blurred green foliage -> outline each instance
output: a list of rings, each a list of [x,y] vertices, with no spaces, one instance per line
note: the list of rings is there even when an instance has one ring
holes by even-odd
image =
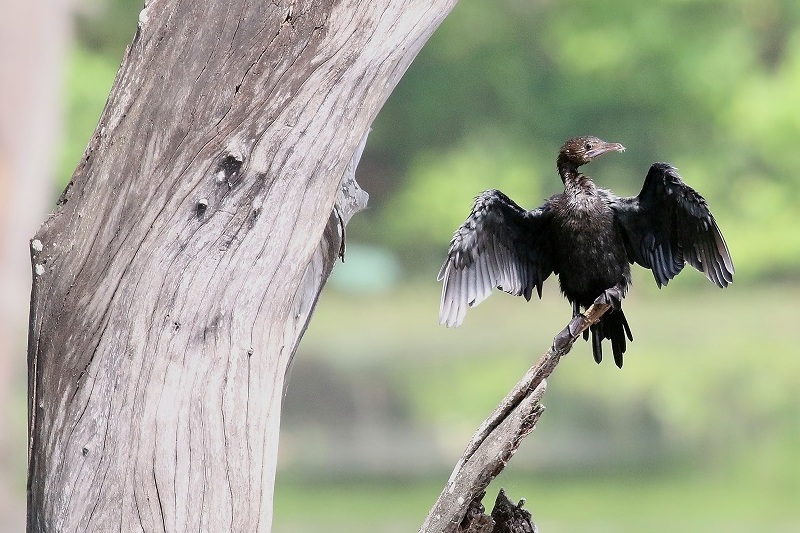
[[[109,94],[116,70],[116,65],[107,58],[82,47],[78,47],[73,50],[68,59],[66,74],[67,97],[66,101],[67,133],[63,138],[59,160],[59,171],[60,185],[65,186],[78,162],[97,124],[101,110]]]
[[[387,209],[375,218],[385,217],[392,231],[372,238],[403,248],[441,253],[442,243],[466,215],[471,197],[487,187],[499,187],[530,209],[560,188],[554,162],[556,151],[568,136],[590,133],[625,144],[629,151],[594,164],[589,171],[602,184],[624,194],[636,194],[649,164],[664,159],[679,167],[687,181],[707,197],[730,243],[741,281],[761,276],[796,279],[800,262],[800,237],[794,229],[798,223],[800,150],[795,145],[800,132],[800,99],[793,95],[800,84],[800,4],[792,1],[671,1],[616,4],[590,1],[532,2],[507,1],[460,3],[413,64],[376,122],[371,148],[383,156],[388,152],[408,163],[400,166],[399,192],[387,200]]]
[[[794,230],[799,222],[800,180],[795,169],[800,168],[800,99],[795,95],[800,84],[800,4],[792,0],[664,0],[656,2],[617,3],[570,0],[561,1],[487,0],[459,3],[417,58],[376,120],[362,167],[361,180],[372,197],[373,209],[354,219],[350,238],[385,245],[400,253],[410,271],[430,270],[456,226],[465,218],[473,196],[486,188],[499,187],[529,209],[560,188],[553,158],[568,136],[589,133],[626,144],[628,151],[595,164],[590,172],[602,184],[624,194],[636,194],[649,164],[660,159],[671,162],[709,201],[730,243],[741,282],[758,278],[796,279],[800,264],[800,233]],[[79,48],[73,53],[69,88],[69,141],[60,175],[68,177],[100,111],[124,47],[133,34],[139,6],[125,0],[111,0],[102,12],[81,16]]]

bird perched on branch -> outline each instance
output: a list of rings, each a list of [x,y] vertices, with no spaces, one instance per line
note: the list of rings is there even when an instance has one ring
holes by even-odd
[[[689,263],[722,289],[732,282],[734,269],[730,254],[721,232],[703,197],[683,182],[676,169],[667,163],[655,163],[650,167],[639,196],[622,198],[598,186],[578,169],[609,151],[623,152],[622,144],[605,142],[591,135],[568,140],[560,150],[557,161],[558,171],[564,184],[564,192],[551,197],[540,207],[528,212],[498,190],[488,190],[476,197],[471,213],[452,238],[447,257],[438,275],[443,284],[439,321],[449,327],[461,324],[468,308],[479,304],[497,287],[513,295],[523,295],[528,301],[535,290],[541,298],[542,285],[552,272],[558,275],[562,293],[572,304],[574,317],[597,301],[613,306],[590,329],[595,362],[602,361],[602,340],[610,340],[616,366],[622,367],[627,340],[634,340],[620,305],[631,281],[630,263],[635,263],[651,270],[659,287],[666,285]]]

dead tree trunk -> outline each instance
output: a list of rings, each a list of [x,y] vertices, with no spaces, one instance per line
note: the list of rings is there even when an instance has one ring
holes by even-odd
[[[29,343],[29,442],[28,531],[270,531],[283,380],[296,346],[338,252],[346,220],[362,203],[362,196],[346,167],[354,166],[371,121],[417,52],[456,0],[205,1],[151,0],[140,16],[138,30],[125,57],[97,129],[58,207],[31,242],[34,280]]]

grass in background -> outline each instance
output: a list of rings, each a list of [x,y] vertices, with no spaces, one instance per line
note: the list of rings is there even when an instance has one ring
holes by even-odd
[[[799,485],[795,484],[791,493],[783,487],[752,485],[753,479],[699,471],[643,477],[593,476],[561,478],[514,474],[513,460],[507,471],[491,485],[484,503],[490,508],[500,487],[504,487],[512,499],[526,498],[526,504],[541,532],[556,533],[601,532],[630,533],[753,532],[788,533],[800,530],[800,511],[797,507]],[[425,479],[412,482],[340,481],[303,480],[280,478],[276,491],[274,530],[278,533],[325,531],[329,533],[404,532],[417,530],[445,483],[448,475],[444,472],[440,479]]]
[[[624,305],[635,337],[621,372],[609,361],[594,365],[589,345],[580,341],[556,370],[544,399],[548,411],[499,480],[490,485],[489,500],[504,486],[513,498],[526,498],[541,530],[549,532],[800,531],[800,360],[796,325],[800,287],[740,287],[721,291],[688,279],[678,280],[663,292],[648,288],[652,281],[641,278]],[[368,369],[372,376],[383,374],[394,389],[404,392],[411,417],[437,438],[448,465],[425,476],[337,475],[306,470],[301,474],[283,463],[276,488],[275,531],[413,531],[418,528],[472,432],[506,392],[549,345],[553,335],[568,321],[570,309],[551,286],[541,303],[497,295],[469,313],[463,327],[452,330],[437,326],[438,286],[431,284],[370,296],[326,291],[297,356],[312,364],[322,361],[348,375]],[[291,441],[293,456],[303,456],[303,442]]]

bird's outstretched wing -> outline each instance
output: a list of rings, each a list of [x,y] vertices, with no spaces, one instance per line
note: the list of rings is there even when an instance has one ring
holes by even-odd
[[[683,182],[676,169],[667,163],[655,163],[650,168],[641,191],[637,197],[616,199],[612,204],[617,220],[625,235],[627,252],[630,260],[652,270],[655,280],[659,287],[664,286],[681,271],[686,263],[704,273],[708,279],[720,287],[725,287],[733,281],[734,268],[728,248],[718,226],[703,197]]]
[[[477,305],[489,296],[496,286],[513,295],[522,295],[529,300],[535,287],[540,297],[543,282],[552,272],[552,256],[546,229],[551,214],[546,207],[527,212],[499,190],[488,190],[476,197],[471,213],[464,223],[457,229],[451,241],[447,257],[438,274],[438,279],[443,282],[439,321],[449,327],[461,325],[468,307]]]

